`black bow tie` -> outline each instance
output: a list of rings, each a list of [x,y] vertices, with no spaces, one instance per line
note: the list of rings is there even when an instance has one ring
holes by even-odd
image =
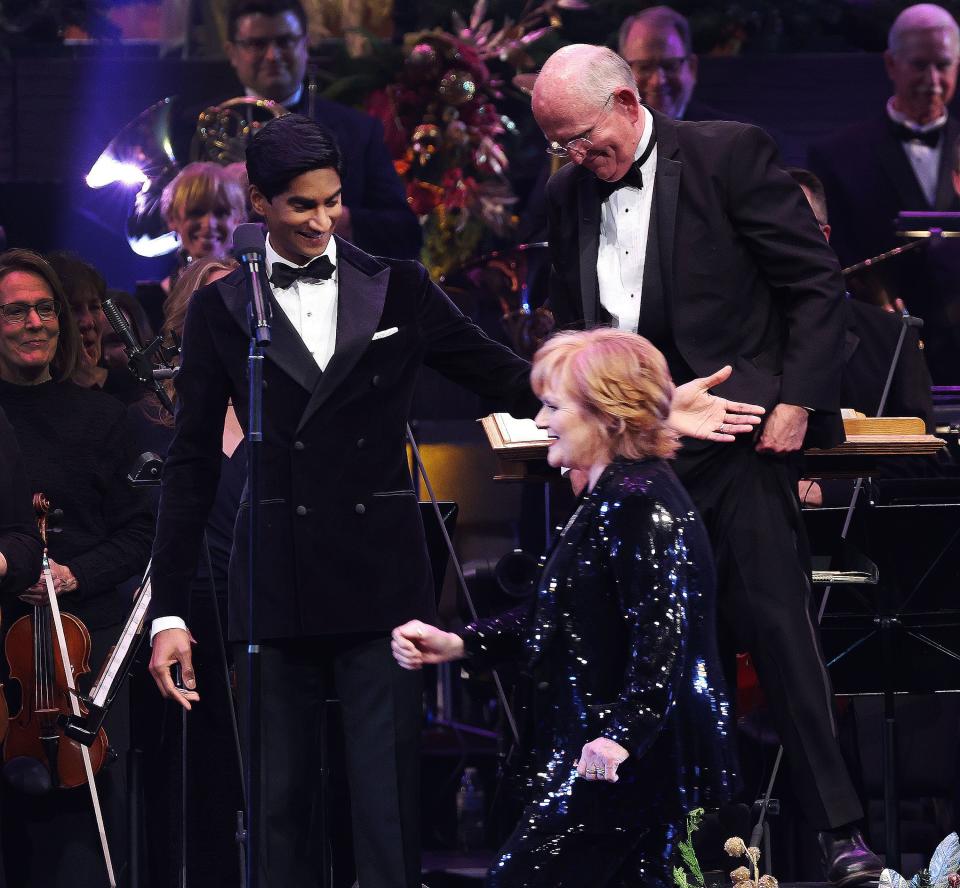
[[[917,141],[931,148],[936,147],[940,139],[944,127],[939,127],[921,132],[915,130],[900,123],[892,122],[893,131],[898,140],[905,142]]]
[[[326,254],[312,260],[308,265],[301,267],[295,267],[279,262],[274,262],[271,270],[270,283],[280,289],[288,289],[297,279],[328,280],[334,274],[335,266]]]
[[[624,187],[633,187],[639,189],[643,189],[643,180],[641,172],[641,168],[652,152],[656,144],[656,133],[655,128],[651,134],[650,141],[639,158],[630,166],[624,176],[618,180],[612,181],[597,180],[597,187],[601,201],[605,201],[617,190]]]

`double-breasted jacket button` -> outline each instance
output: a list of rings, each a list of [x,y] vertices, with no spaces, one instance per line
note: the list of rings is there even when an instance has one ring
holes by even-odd
[[[356,514],[361,515],[365,514],[366,508],[363,503],[359,503],[355,505],[354,510]]]
[[[357,441],[356,444],[357,448],[361,449],[365,447],[366,442],[364,437],[360,437]]]
[[[380,383],[380,377],[378,373],[372,377],[371,382],[372,386],[378,387]]]
[[[303,441],[298,440],[294,442],[293,447],[296,451],[302,451],[305,449],[305,445]]]
[[[307,508],[303,505],[298,505],[295,510],[296,514],[299,516],[305,516],[307,513]]]

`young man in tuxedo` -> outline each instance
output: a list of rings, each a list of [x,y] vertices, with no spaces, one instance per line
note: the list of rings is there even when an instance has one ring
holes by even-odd
[[[421,689],[416,677],[395,665],[388,646],[392,627],[413,618],[429,620],[435,611],[433,586],[418,502],[411,483],[404,444],[408,410],[419,371],[425,364],[520,416],[533,415],[538,405],[528,387],[528,364],[488,338],[451,303],[418,262],[374,258],[333,234],[342,212],[341,155],[329,131],[305,117],[293,114],[267,123],[246,150],[251,201],[267,224],[266,266],[273,317],[272,342],[265,352],[261,489],[246,492],[238,515],[230,573],[229,634],[236,647],[242,677],[248,639],[260,643],[262,671],[262,823],[255,825],[260,842],[263,884],[299,888],[318,885],[317,842],[309,829],[318,789],[317,759],[320,706],[329,695],[341,700],[358,881],[365,888],[409,888],[420,885],[418,779]],[[152,672],[164,694],[189,708],[196,695],[185,600],[219,473],[223,417],[229,400],[243,422],[248,413],[247,364],[249,329],[242,271],[238,270],[194,295],[185,323],[175,436],[164,469],[153,568]],[[260,497],[261,532],[256,581],[256,626],[246,619],[248,500]],[[172,663],[181,662],[188,694],[175,691],[169,674]]]
[[[550,304],[561,327],[609,324],[646,335],[666,354],[674,381],[681,383],[725,363],[734,371],[716,390],[726,397],[763,405],[769,413],[756,440],[742,438],[726,447],[708,442],[687,443],[674,464],[709,529],[717,560],[720,618],[752,655],[786,750],[786,763],[807,820],[818,830],[828,879],[835,885],[865,884],[878,878],[881,863],[865,845],[856,824],[864,814],[837,745],[831,689],[810,612],[809,564],[797,497],[798,455],[806,440],[827,446],[843,436],[837,411],[843,336],[841,275],[800,189],[779,167],[775,144],[762,130],[738,122],[678,122],[642,106],[628,62],[607,48],[573,44],[558,51],[544,65],[533,91],[533,112],[554,153],[572,160],[549,181],[547,192],[552,271]]]

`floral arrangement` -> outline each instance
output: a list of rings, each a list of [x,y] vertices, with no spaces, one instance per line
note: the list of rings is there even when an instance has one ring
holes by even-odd
[[[733,858],[745,858],[750,866],[739,866],[729,874],[733,888],[778,888],[778,880],[772,875],[759,873],[760,848],[748,846],[741,837],[730,837],[724,844],[724,851]],[[699,828],[704,811],[701,807],[693,810],[687,816],[686,828],[687,838],[678,842],[678,850],[681,865],[675,866],[673,870],[673,880],[677,888],[704,888],[705,883],[703,874],[693,846],[692,838],[695,831]]]
[[[495,100],[503,98],[503,82],[491,73],[490,62],[507,63],[514,71],[532,65],[525,48],[561,24],[556,10],[564,6],[582,8],[583,0],[545,0],[535,5],[529,2],[517,22],[508,18],[498,30],[490,20],[484,20],[488,0],[477,0],[467,23],[454,11],[452,33],[438,28],[406,36],[403,67],[394,83],[370,96],[366,108],[384,123],[386,141],[398,172],[406,187],[408,202],[421,221],[424,232],[423,262],[435,278],[473,258],[485,230],[500,236],[508,234],[515,221],[511,211],[516,199],[506,176],[508,161],[502,137],[517,131],[514,122],[498,111]]]
[[[750,866],[739,866],[730,873],[732,884],[737,888],[778,888],[778,880],[770,874],[759,875],[760,848],[746,845],[742,838],[733,837],[726,840],[724,847],[724,851],[733,858],[746,858]]]
[[[944,839],[935,850],[928,866],[920,870],[912,879],[908,880],[894,870],[887,868],[881,872],[878,888],[960,888],[960,837],[954,831]],[[750,847],[740,837],[730,837],[724,844],[724,851],[732,858],[745,859],[749,865],[741,865],[729,873],[733,888],[778,888],[778,881],[774,876],[767,874],[759,875],[760,848]],[[701,807],[691,811],[687,817],[687,838],[677,843],[681,864],[673,868],[673,880],[677,888],[704,888],[705,882],[692,842],[693,833],[699,828],[704,811]]]

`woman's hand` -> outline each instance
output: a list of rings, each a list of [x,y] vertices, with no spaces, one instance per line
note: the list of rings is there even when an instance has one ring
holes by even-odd
[[[718,442],[733,443],[736,435],[751,432],[760,422],[765,410],[761,406],[729,401],[710,393],[709,389],[725,381],[732,372],[732,368],[728,365],[708,377],[695,379],[676,388],[670,414],[666,424],[680,435]]]
[[[78,587],[78,581],[68,566],[59,564],[52,559],[48,559],[53,580],[55,593],[59,596],[75,591]],[[46,583],[42,573],[37,582],[27,589],[23,594],[19,596],[21,600],[31,605],[39,605],[47,602],[48,596]]]
[[[418,670],[424,665],[435,664],[463,658],[465,654],[463,639],[454,633],[446,632],[416,619],[393,629],[391,647],[394,658],[403,669]]]
[[[601,737],[584,744],[579,760],[576,764],[579,776],[588,780],[604,781],[613,783],[618,781],[617,767],[630,756],[627,750],[615,742],[606,738]]]

